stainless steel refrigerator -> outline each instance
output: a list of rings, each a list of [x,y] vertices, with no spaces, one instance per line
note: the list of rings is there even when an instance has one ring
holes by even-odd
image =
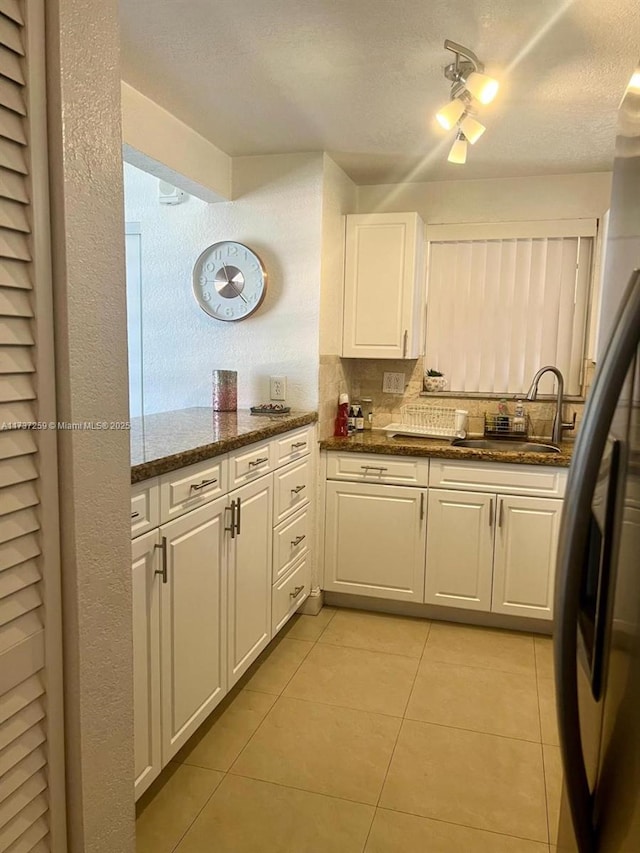
[[[597,368],[570,470],[559,544],[555,597],[554,657],[558,718],[564,777],[557,850],[588,853],[640,853],[640,68],[629,84],[620,107],[608,235],[606,244]]]

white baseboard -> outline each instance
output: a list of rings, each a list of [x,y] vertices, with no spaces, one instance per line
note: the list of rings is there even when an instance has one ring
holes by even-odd
[[[298,613],[305,615],[318,615],[324,604],[324,594],[320,587],[314,587],[311,591],[308,597],[298,611]]]

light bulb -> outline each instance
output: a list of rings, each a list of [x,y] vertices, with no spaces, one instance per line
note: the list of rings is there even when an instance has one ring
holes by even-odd
[[[446,130],[452,129],[465,111],[465,105],[458,97],[449,102],[436,113],[436,118],[440,125]]]
[[[456,138],[453,144],[448,157],[448,161],[455,164],[463,164],[466,162],[467,152],[467,140],[461,132]]]
[[[640,92],[640,71],[636,71],[632,76],[628,84],[627,89],[636,92]]]
[[[492,102],[496,95],[499,88],[498,81],[482,73],[473,71],[465,81],[465,87],[477,100],[486,105]]]
[[[485,131],[486,127],[470,115],[466,115],[460,123],[460,128],[464,134],[469,143],[475,144]]]

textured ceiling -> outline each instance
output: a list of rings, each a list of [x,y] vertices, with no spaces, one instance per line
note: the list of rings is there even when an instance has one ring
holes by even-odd
[[[121,0],[123,78],[232,155],[326,150],[358,184],[413,180],[464,179],[597,171],[611,168],[617,106],[640,54],[640,2],[636,0],[374,0]],[[453,56],[442,48],[445,37],[471,47],[502,84],[497,98],[480,116],[489,130],[470,151],[466,166],[449,165],[445,159],[453,137],[441,131],[432,116],[448,96],[448,84],[441,71]]]

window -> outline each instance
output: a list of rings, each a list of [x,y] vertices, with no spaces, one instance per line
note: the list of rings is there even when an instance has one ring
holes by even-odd
[[[432,226],[428,229],[429,249],[429,267],[427,297],[426,367],[439,369],[447,377],[449,390],[459,392],[503,393],[508,394],[525,393],[535,372],[543,365],[554,364],[564,373],[566,394],[579,396],[581,388],[591,273],[591,260],[596,227],[596,220],[573,220],[558,222],[510,223]],[[542,378],[540,393],[553,393],[553,376]]]

